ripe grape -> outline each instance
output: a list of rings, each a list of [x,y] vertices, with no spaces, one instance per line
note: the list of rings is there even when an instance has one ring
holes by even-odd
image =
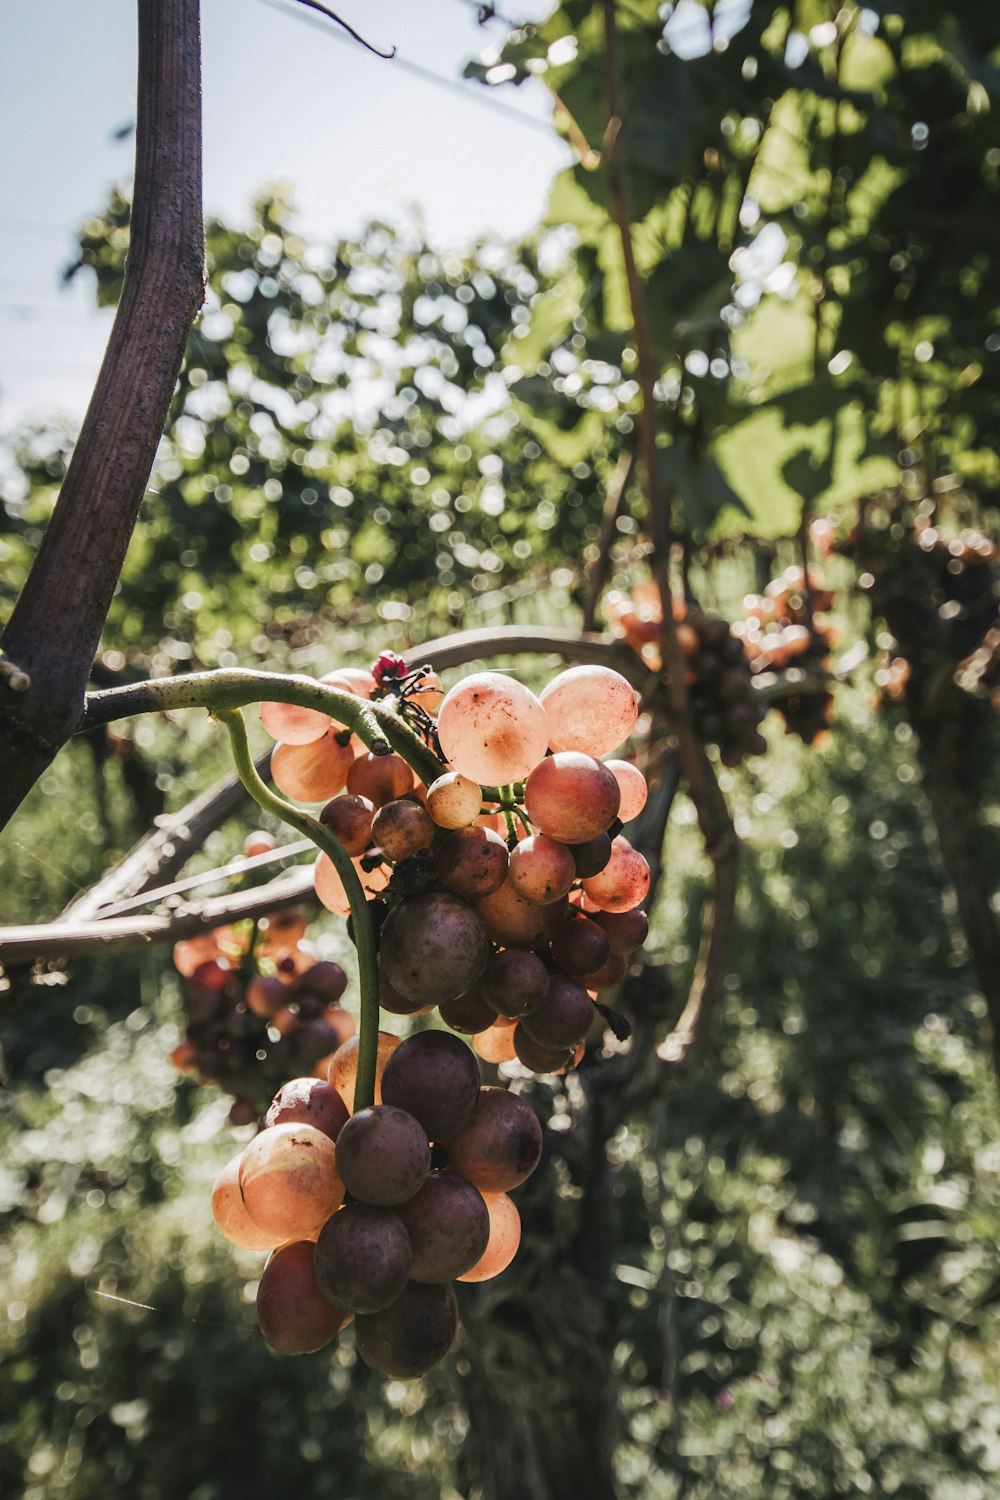
[[[574,859],[576,876],[581,879],[597,873],[607,865],[611,852],[611,839],[607,833],[602,833],[596,837],[581,843],[569,845]]]
[[[304,745],[322,738],[330,728],[331,720],[325,713],[305,707],[268,700],[259,704],[261,724],[272,739],[291,745]]]
[[[353,1109],[360,1038],[352,1035],[334,1053],[329,1065],[329,1081],[342,1097],[349,1111]],[[381,1103],[381,1084],[386,1065],[393,1052],[400,1046],[400,1039],[388,1032],[379,1031],[378,1038],[375,1083],[375,1104]]]
[[[561,1072],[570,1066],[573,1060],[573,1048],[551,1048],[542,1046],[527,1034],[522,1025],[518,1024],[514,1029],[513,1044],[516,1057],[530,1071],[540,1074]]]
[[[354,761],[353,750],[340,744],[334,731],[330,730],[322,738],[303,745],[280,743],[275,746],[271,759],[271,775],[276,786],[288,797],[296,801],[311,803],[322,801],[332,797],[343,788]]]
[[[626,739],[634,727],[638,714],[636,694],[626,679],[611,669],[596,664],[570,667],[553,679],[539,695],[549,724],[549,747],[555,751],[578,751],[597,757],[609,754]]]
[[[554,905],[541,906],[524,900],[508,881],[493,892],[475,902],[475,911],[481,919],[489,936],[496,943],[528,948],[535,947],[547,940],[556,909]]]
[[[312,1353],[324,1348],[348,1321],[348,1311],[328,1299],[319,1288],[315,1273],[315,1246],[310,1240],[304,1240],[283,1245],[268,1260],[258,1285],[256,1304],[259,1325],[267,1343],[276,1353],[290,1355]]]
[[[618,813],[621,793],[613,772],[589,754],[573,751],[560,751],[538,764],[528,777],[525,788],[525,809],[532,823],[538,831],[567,844],[580,844],[606,832]]]
[[[482,797],[480,784],[454,771],[443,774],[428,787],[426,804],[429,814],[438,826],[448,829],[464,828],[474,823],[480,812]]]
[[[483,976],[481,987],[483,996],[495,1013],[508,1018],[516,1019],[538,1008],[544,1000],[548,990],[549,976],[542,960],[531,951],[511,947],[503,950],[490,959]]]
[[[458,1312],[454,1289],[450,1284],[428,1284],[411,1281],[397,1300],[382,1312],[358,1316],[356,1323],[357,1350],[361,1358],[370,1368],[387,1377],[406,1379],[422,1375],[445,1356],[453,1343],[458,1325]]]
[[[475,1111],[469,1124],[445,1142],[450,1168],[468,1179],[482,1192],[508,1192],[524,1181],[535,1170],[541,1155],[542,1141],[540,1124],[529,1105],[515,1095],[501,1087],[483,1087],[480,1092]]]
[[[424,807],[417,801],[406,798],[398,798],[384,804],[375,814],[372,825],[372,840],[393,862],[405,859],[430,847],[435,830],[433,822]]]
[[[509,858],[509,882],[522,898],[536,904],[548,904],[567,894],[576,877],[576,867],[573,853],[566,845],[540,834],[526,837],[511,852]]]
[[[241,1151],[227,1163],[217,1177],[212,1194],[212,1211],[216,1224],[223,1236],[238,1248],[254,1251],[268,1251],[284,1238],[283,1234],[266,1231],[256,1224],[247,1211],[240,1192],[239,1173],[242,1157]]]
[[[445,695],[438,713],[437,732],[442,751],[458,772],[481,784],[506,784],[522,779],[545,754],[549,733],[545,711],[536,696],[516,680],[496,672],[483,672],[463,679]]]
[[[463,994],[479,980],[489,956],[489,943],[483,923],[465,902],[450,893],[433,892],[400,902],[390,913],[383,926],[380,939],[381,960],[386,977],[396,990],[408,999],[422,1003],[447,1001]]]
[[[474,900],[487,895],[498,889],[507,877],[509,860],[507,845],[500,835],[486,828],[474,825],[453,831],[443,839],[436,852],[437,876],[446,889],[466,900]]]
[[[587,897],[601,910],[618,913],[629,911],[638,906],[648,893],[650,885],[650,870],[645,858],[629,844],[625,838],[620,835],[613,840],[611,859],[604,870],[582,882]]]
[[[573,975],[587,975],[597,971],[608,961],[611,951],[609,937],[593,919],[582,915],[568,921],[552,939],[551,950],[556,964],[566,973]]]
[[[491,1279],[502,1272],[512,1261],[520,1244],[521,1232],[520,1217],[514,1202],[503,1192],[488,1192],[482,1194],[489,1216],[489,1236],[486,1250],[472,1268],[458,1277],[459,1281],[473,1283]]]
[[[474,1051],[485,1061],[495,1065],[515,1060],[515,1051],[513,1041],[513,1030],[516,1024],[513,1020],[495,1018],[492,1024],[483,1031],[473,1034],[471,1041]]]
[[[353,857],[362,855],[372,843],[371,831],[375,808],[370,799],[363,796],[341,795],[329,802],[319,814],[319,821],[336,835],[349,855]]]
[[[607,934],[611,953],[629,954],[642,946],[648,934],[649,922],[646,913],[639,908],[634,908],[628,911],[617,913],[598,911],[594,913],[594,919]]]
[[[403,758],[393,753],[377,757],[371,752],[365,752],[355,759],[346,774],[346,783],[348,794],[367,797],[377,809],[386,803],[403,796],[413,788],[414,780],[412,770]]]
[[[409,1236],[412,1249],[411,1279],[417,1282],[430,1283],[450,1282],[475,1265],[487,1249],[490,1231],[490,1215],[481,1194],[469,1181],[454,1172],[438,1171],[431,1174],[416,1195],[396,1210]]]
[[[547,996],[541,1007],[519,1022],[528,1036],[544,1047],[556,1049],[572,1047],[586,1036],[593,1019],[593,1005],[586,989],[568,976],[556,975],[551,979]]]
[[[612,771],[619,786],[621,800],[618,815],[623,823],[627,823],[637,816],[644,808],[648,797],[648,789],[645,777],[640,769],[629,761],[617,759],[604,761],[608,769]]]
[[[340,1094],[328,1083],[313,1077],[304,1077],[291,1080],[283,1085],[276,1094],[264,1118],[265,1127],[287,1123],[311,1124],[335,1141],[343,1125],[349,1117],[349,1111]]]
[[[337,1145],[337,1168],[348,1192],[365,1203],[387,1207],[404,1202],[416,1192],[426,1178],[430,1165],[430,1150],[425,1130],[414,1117],[403,1110],[390,1105],[383,1104],[363,1109],[352,1115],[340,1132]]]
[[[471,1120],[478,1099],[480,1083],[479,1068],[469,1048],[456,1037],[440,1031],[417,1032],[402,1041],[386,1064],[382,1085],[382,1100],[414,1116],[430,1140],[437,1141],[453,1135]]]
[[[401,1219],[392,1209],[358,1202],[347,1204],[329,1219],[323,1227],[316,1242],[315,1275],[322,1294],[332,1302],[355,1313],[375,1313],[386,1307],[402,1293],[409,1278],[412,1255],[409,1237]]]
[[[341,966],[333,961],[324,960],[315,963],[298,977],[292,986],[293,992],[301,996],[314,995],[326,1005],[335,1005],[341,998],[347,986],[347,975]]]
[[[248,1009],[255,1015],[266,1018],[275,1017],[287,1004],[289,989],[279,978],[261,975],[257,975],[247,986],[245,993],[245,1002]]]
[[[454,1030],[466,1034],[476,1033],[492,1024],[496,1014],[495,1010],[488,1004],[479,987],[474,987],[465,994],[447,1002],[443,1002],[439,1007],[439,1013],[443,1021]]]
[[[239,1171],[239,1186],[248,1215],[265,1231],[272,1232],[280,1239],[312,1239],[343,1200],[344,1187],[335,1167],[335,1148],[331,1138],[313,1126],[289,1123],[274,1125],[257,1136],[245,1149]]]

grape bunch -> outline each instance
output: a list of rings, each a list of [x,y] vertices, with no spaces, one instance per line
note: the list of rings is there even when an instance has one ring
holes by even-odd
[[[329,1083],[312,1077],[295,1079],[278,1091],[254,1140],[222,1169],[213,1192],[213,1217],[224,1236],[241,1249],[271,1252],[259,1282],[256,1311],[265,1340],[278,1353],[301,1354],[323,1349],[353,1319],[359,1355],[383,1376],[406,1379],[423,1374],[447,1354],[459,1329],[454,1281],[481,1282],[496,1276],[511,1262],[520,1241],[520,1218],[510,1195],[533,1171],[541,1158],[541,1128],[530,1106],[503,1087],[481,1087],[477,1059],[459,1038],[442,1031],[422,1031],[403,1040],[380,1035],[376,1104],[351,1114],[357,1064],[357,1042],[347,1042],[332,1058]]]
[[[770,685],[769,705],[777,710],[785,721],[786,732],[798,735],[805,744],[813,745],[830,726],[833,695],[824,687],[813,691],[813,682],[829,673],[829,656],[836,634],[826,615],[833,603],[833,595],[816,572],[808,572],[808,598],[802,568],[793,565],[768,584],[763,595],[748,595],[744,600],[745,619],[733,627],[742,644],[754,679]],[[808,679],[811,687],[808,691],[802,686]]]
[[[696,733],[704,743],[718,745],[722,764],[737,767],[746,756],[763,753],[768,745],[758,729],[767,709],[753,685],[751,671],[740,635],[725,620],[675,597],[671,608],[684,663],[689,706]],[[605,600],[605,610],[616,631],[636,650],[651,669],[658,672],[662,667],[660,647],[662,613],[655,589],[639,584],[630,597],[615,591]]]
[[[884,620],[895,641],[882,654],[876,679],[885,697],[919,702],[943,669],[950,669],[959,687],[975,696],[1000,701],[997,658],[998,613],[996,584],[997,544],[980,532],[966,529],[948,537],[927,515],[917,514],[913,527],[901,536],[869,527],[857,527],[841,549],[857,561],[873,613]]]
[[[221,927],[174,945],[174,963],[182,977],[182,993],[187,1023],[184,1037],[170,1055],[175,1067],[206,1082],[216,1083],[235,1098],[229,1118],[234,1125],[252,1123],[263,1111],[276,1086],[291,1075],[319,1070],[325,1078],[329,1058],[354,1031],[354,1018],[339,1006],[348,978],[338,963],[317,960],[303,943],[307,919],[300,909],[287,909],[263,918],[258,929]]]
[[[624,977],[628,955],[644,942],[647,919],[638,908],[649,890],[649,866],[620,830],[646,803],[643,773],[627,759],[608,758],[632,732],[638,713],[635,694],[624,676],[600,666],[573,667],[559,674],[537,697],[515,679],[495,671],[471,675],[443,695],[438,685],[398,664],[394,680],[413,680],[430,741],[441,749],[442,773],[427,786],[416,786],[411,768],[399,754],[353,753],[337,790],[318,815],[354,862],[378,923],[380,1005],[392,1014],[415,1015],[435,1009],[450,1028],[471,1036],[476,1051],[490,1063],[518,1060],[532,1072],[560,1072],[575,1064],[593,1022],[595,998]],[[295,749],[297,767],[338,732],[320,714],[304,725],[303,710],[264,704],[261,715],[271,733],[313,733],[318,737],[295,746],[282,740],[272,758],[274,780],[287,794],[317,800],[330,792],[332,780],[288,777],[288,753]],[[315,884],[320,901],[336,914],[349,915],[348,896],[333,861],[324,852],[316,863]],[[355,690],[378,691],[373,677]]]

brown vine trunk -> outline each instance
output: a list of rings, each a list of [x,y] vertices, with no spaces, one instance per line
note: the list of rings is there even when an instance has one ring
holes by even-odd
[[[958,918],[967,944],[977,984],[986,1002],[994,1066],[1000,1083],[1000,922],[990,902],[997,879],[995,840],[991,840],[981,821],[982,774],[988,760],[992,738],[992,713],[989,706],[955,692],[937,713],[911,716],[918,738],[918,758],[936,832],[942,864],[953,891]]]
[[[5,824],[80,721],[90,672],[165,421],[188,336],[204,292],[204,246],[201,205],[200,40],[198,0],[140,0],[135,192],[130,250],[121,301],[92,398],[51,521],[0,644],[0,828]]]

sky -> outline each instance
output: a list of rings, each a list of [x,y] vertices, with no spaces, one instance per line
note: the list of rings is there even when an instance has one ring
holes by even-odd
[[[276,180],[292,183],[304,236],[323,240],[352,234],[369,218],[404,218],[419,205],[434,243],[460,243],[487,229],[515,237],[539,221],[549,185],[569,156],[548,125],[550,105],[540,82],[493,92],[459,80],[463,64],[506,34],[497,21],[481,28],[470,0],[343,0],[333,8],[378,47],[397,46],[397,60],[386,62],[371,56],[325,19],[290,0],[203,0],[204,192],[206,212],[240,223],[259,188]],[[61,273],[74,256],[74,228],[104,205],[110,187],[130,180],[135,138],[115,136],[135,119],[135,6],[127,0],[46,0],[45,6],[3,5],[0,31],[0,431],[61,414],[80,423],[107,339],[112,314],[94,311],[86,275],[64,288]],[[517,0],[517,19],[543,16],[551,7],[547,0]]]

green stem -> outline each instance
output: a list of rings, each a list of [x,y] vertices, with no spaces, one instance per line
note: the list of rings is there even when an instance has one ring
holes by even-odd
[[[374,1103],[379,1023],[379,988],[375,932],[362,884],[351,859],[336,836],[308,814],[301,811],[271,790],[258,776],[250,749],[243,715],[239,707],[217,709],[215,716],[227,729],[238,775],[249,793],[263,810],[284,821],[314,842],[331,860],[342,882],[350,904],[358,961],[360,993],[359,1045],[354,1104],[355,1112]]]
[[[498,798],[507,828],[509,848],[513,849],[519,841],[515,822],[516,802],[512,785],[498,787]]]

